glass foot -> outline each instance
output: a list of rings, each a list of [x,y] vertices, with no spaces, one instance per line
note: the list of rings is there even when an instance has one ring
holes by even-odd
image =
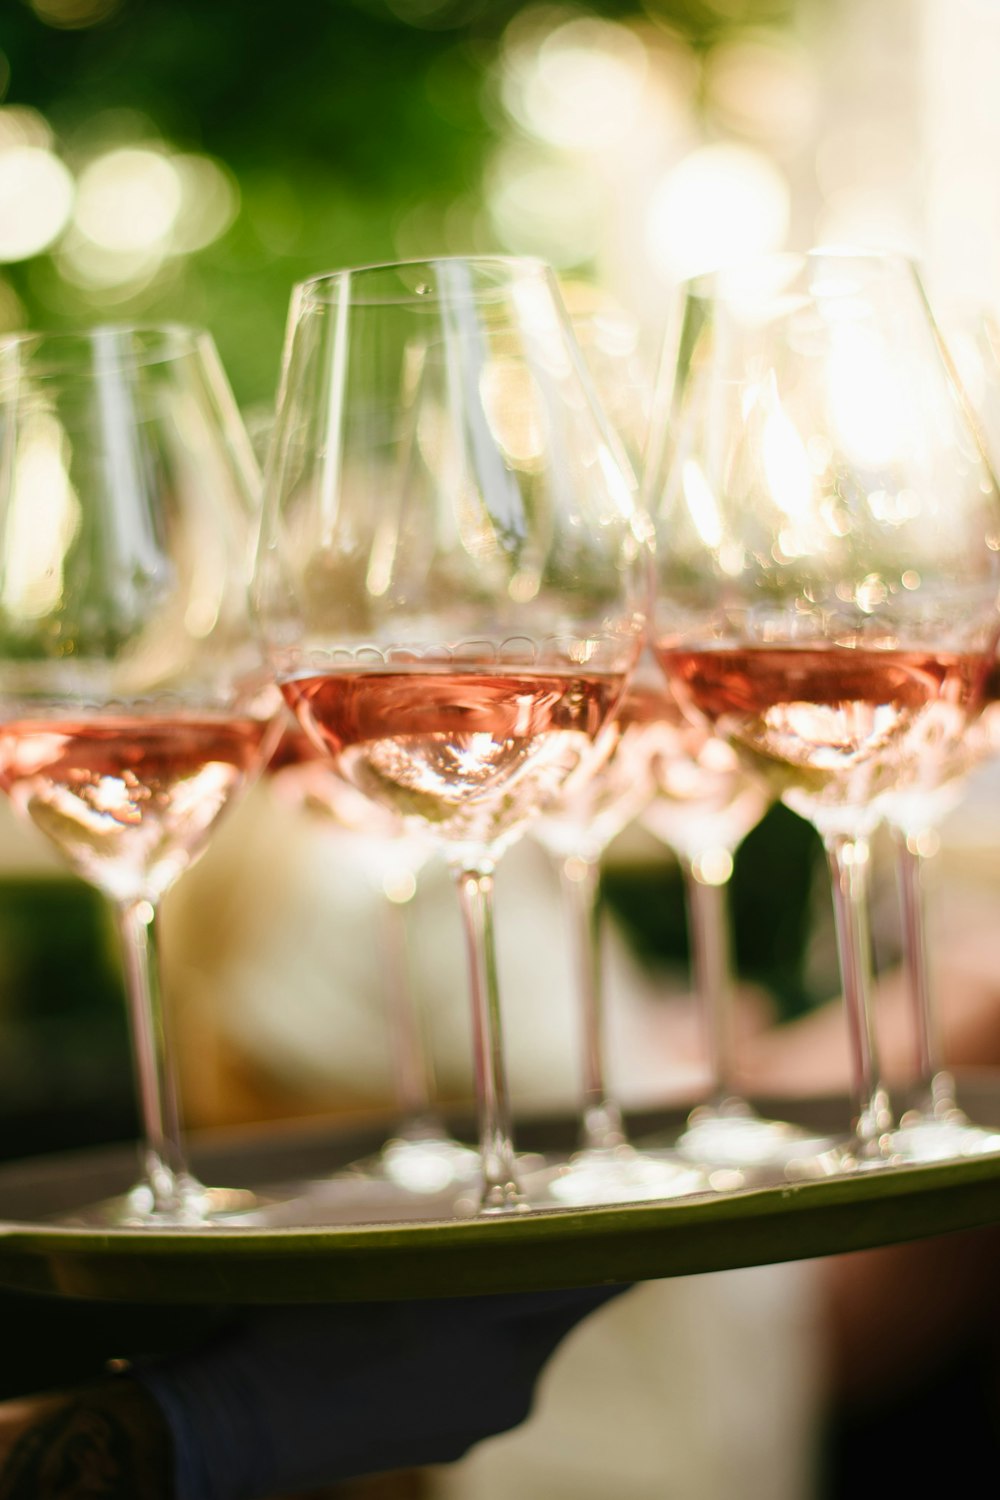
[[[453,1187],[467,1184],[479,1174],[479,1150],[454,1138],[434,1120],[421,1120],[405,1124],[396,1136],[389,1137],[375,1153],[353,1162],[331,1175],[330,1183],[367,1181],[381,1184],[408,1194],[436,1196]]]
[[[388,1140],[374,1161],[375,1174],[411,1193],[439,1194],[451,1186],[466,1183],[477,1176],[479,1169],[479,1154],[475,1149],[445,1135],[427,1136],[402,1136]]]
[[[697,1167],[669,1152],[644,1152],[627,1144],[611,1148],[583,1150],[560,1164],[526,1176],[524,1180],[525,1193],[532,1207],[581,1206],[667,1199],[712,1190],[707,1177]]]
[[[931,1162],[1000,1152],[1000,1132],[976,1125],[957,1107],[941,1114],[912,1111],[904,1114],[897,1129],[892,1134],[892,1147],[899,1159],[907,1163]]]
[[[200,1228],[228,1222],[240,1216],[255,1215],[268,1201],[249,1189],[206,1187],[190,1175],[176,1177],[170,1197],[155,1193],[148,1183],[139,1183],[122,1196],[97,1203],[60,1217],[60,1222],[86,1228],[143,1229]]]
[[[739,1107],[726,1108],[700,1107],[691,1113],[686,1127],[677,1140],[676,1149],[686,1160],[706,1166],[734,1169],[781,1169],[792,1161],[820,1156],[830,1150],[833,1144],[829,1138],[811,1135],[807,1130],[787,1122],[761,1117],[741,1101]]]
[[[888,1147],[875,1153],[868,1148],[862,1149],[854,1141],[846,1141],[817,1154],[791,1158],[785,1163],[784,1176],[790,1182],[802,1182],[880,1170],[901,1165],[901,1158]]]
[[[858,1125],[852,1133],[832,1143],[819,1143],[826,1148],[816,1153],[790,1157],[785,1161],[784,1178],[795,1182],[878,1171],[901,1165],[902,1159],[894,1147],[895,1131],[889,1116],[883,1128],[874,1133]]]
[[[446,1135],[409,1135],[388,1140],[379,1151],[323,1178],[267,1189],[275,1204],[264,1209],[258,1221],[267,1227],[300,1226],[330,1227],[363,1223],[388,1223],[418,1220],[433,1221],[473,1217],[483,1210],[479,1151]],[[540,1155],[517,1155],[518,1174],[539,1168],[544,1160]],[[497,1203],[495,1211],[507,1212],[521,1207],[513,1195],[510,1202]]]
[[[272,1200],[258,1212],[239,1222],[268,1229],[295,1228],[327,1229],[372,1224],[447,1220],[458,1216],[462,1193],[467,1191],[467,1184],[450,1183],[438,1192],[408,1190],[385,1177],[367,1176],[345,1172],[332,1177],[280,1184],[267,1190]]]
[[[324,1225],[446,1218],[462,1212],[462,1197],[480,1178],[480,1159],[478,1150],[451,1137],[443,1128],[431,1122],[409,1125],[398,1135],[387,1139],[379,1150],[321,1178],[299,1184],[286,1194],[278,1188],[278,1207],[266,1210],[264,1217],[268,1227],[290,1222]]]

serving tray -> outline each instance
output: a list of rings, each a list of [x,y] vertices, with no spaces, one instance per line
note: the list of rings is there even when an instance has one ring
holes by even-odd
[[[439,1214],[432,1201],[414,1202],[405,1216],[345,1224],[323,1223],[323,1183],[337,1167],[365,1155],[384,1137],[384,1128],[322,1128],[313,1123],[192,1140],[191,1161],[203,1182],[258,1188],[284,1183],[276,1225],[234,1221],[187,1229],[87,1228],[70,1224],[74,1210],[126,1190],[135,1174],[135,1152],[128,1146],[11,1164],[0,1169],[0,1289],[92,1300],[152,1304],[265,1304],[425,1298],[627,1282],[832,1254],[1000,1222],[1000,1154],[873,1170],[841,1177],[740,1187],[672,1200],[545,1210],[487,1219]],[[975,1120],[1000,1129],[1000,1075],[964,1076],[959,1097]],[[844,1100],[780,1101],[782,1114],[816,1130],[843,1128],[848,1112]],[[520,1126],[517,1141],[529,1149],[572,1149],[573,1122],[563,1118]],[[684,1110],[636,1113],[628,1121],[634,1138],[679,1127]],[[287,1184],[302,1184],[302,1196],[288,1191]]]

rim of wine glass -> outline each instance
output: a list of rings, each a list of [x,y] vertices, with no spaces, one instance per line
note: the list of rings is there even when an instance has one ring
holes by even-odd
[[[477,268],[502,270],[508,274],[503,282],[468,289],[467,296],[470,301],[500,300],[505,294],[513,273],[542,279],[559,289],[554,272],[549,264],[539,257],[498,254],[438,256],[372,263],[318,273],[295,284],[292,295],[293,302],[310,302],[321,305],[336,303],[340,296],[339,288],[350,286],[354,279],[418,271],[425,267],[429,275],[437,267],[459,265]],[[418,306],[429,302],[427,291],[409,290],[404,285],[393,291],[367,296],[356,296],[352,286],[350,300],[354,306]],[[456,294],[450,290],[449,297],[453,299]]]
[[[842,262],[847,266],[883,272],[891,267],[905,272],[922,291],[922,284],[916,259],[895,248],[833,243],[811,247],[803,251],[779,251],[736,261],[683,279],[678,284],[679,293],[702,300],[714,300],[727,291],[738,294],[749,289],[755,291],[754,277],[775,297],[803,289],[797,285],[807,269],[825,262]],[[826,286],[821,290],[824,300],[839,296],[847,297],[857,296],[858,286],[846,283],[841,286]],[[769,284],[765,278],[768,272],[779,273],[779,277]],[[815,288],[808,287],[809,294],[815,294]]]
[[[211,333],[201,326],[172,322],[158,323],[112,322],[65,330],[27,330],[0,335],[0,361],[13,354],[27,350],[29,362],[35,355],[46,359],[39,365],[32,364],[32,374],[39,378],[50,378],[70,374],[84,376],[98,374],[90,362],[97,339],[108,338],[109,348],[118,354],[120,363],[138,367],[160,364],[198,353],[206,345],[214,351],[215,346]],[[141,341],[139,349],[121,350],[117,342],[111,344],[110,335],[125,336]]]

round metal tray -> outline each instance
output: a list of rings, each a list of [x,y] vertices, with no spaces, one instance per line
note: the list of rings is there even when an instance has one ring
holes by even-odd
[[[869,1171],[848,1176],[725,1191],[672,1200],[540,1211],[494,1219],[415,1216],[373,1222],[324,1224],[320,1184],[335,1168],[370,1151],[381,1137],[377,1130],[320,1129],[314,1125],[263,1129],[192,1141],[192,1162],[203,1181],[258,1188],[277,1183],[313,1184],[313,1192],[282,1206],[280,1227],[230,1223],[191,1229],[118,1229],[74,1227],[66,1222],[76,1208],[125,1191],[134,1175],[135,1153],[127,1147],[20,1162],[0,1169],[0,1286],[11,1291],[130,1303],[251,1304],[406,1299],[629,1282],[831,1254],[984,1225],[1000,1220],[1000,1154]],[[962,1100],[976,1120],[1000,1128],[1000,1077],[963,1079]],[[784,1115],[818,1129],[843,1128],[848,1110],[843,1100],[782,1101]],[[551,1119],[518,1128],[518,1142],[531,1149],[572,1147],[572,1121]],[[678,1125],[682,1111],[637,1114],[629,1121],[635,1137]]]

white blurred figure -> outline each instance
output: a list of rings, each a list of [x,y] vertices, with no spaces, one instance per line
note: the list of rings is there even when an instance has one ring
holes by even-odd
[[[823,1394],[818,1353],[818,1263],[803,1262],[642,1284],[594,1314],[574,1331],[543,1373],[536,1410],[522,1428],[482,1444],[461,1464],[437,1472],[430,1488],[433,1500],[630,1500],[721,1500],[806,1500],[815,1494]]]

